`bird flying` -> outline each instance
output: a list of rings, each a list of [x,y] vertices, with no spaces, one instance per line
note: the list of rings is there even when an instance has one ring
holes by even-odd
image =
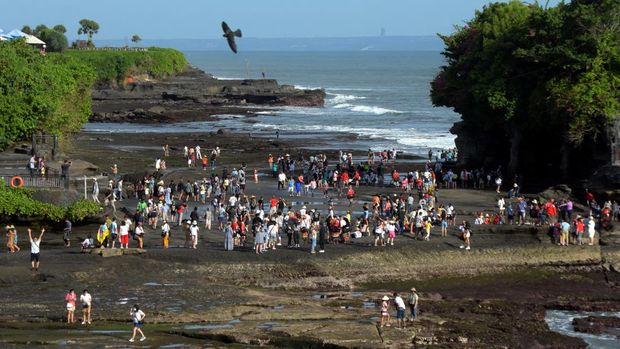
[[[234,53],[237,53],[237,46],[235,40],[235,36],[241,38],[242,36],[241,30],[239,29],[233,32],[227,24],[226,22],[222,22],[222,28],[224,32],[223,37],[225,37],[231,49]]]

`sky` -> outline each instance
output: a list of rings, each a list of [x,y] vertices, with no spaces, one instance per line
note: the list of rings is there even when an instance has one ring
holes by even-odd
[[[245,37],[267,38],[280,37],[342,37],[379,36],[383,27],[387,36],[410,36],[446,34],[451,32],[455,24],[461,24],[473,17],[476,10],[482,8],[489,0],[218,0],[63,0],[0,0],[0,28],[9,31],[27,24],[33,28],[41,23],[51,27],[57,24],[65,25],[70,40],[77,38],[78,23],[81,18],[93,19],[99,23],[101,29],[94,39],[125,39],[137,34],[144,39],[209,39],[221,37],[221,21],[225,20],[234,29],[241,28]],[[550,5],[556,4],[561,0],[550,0]]]

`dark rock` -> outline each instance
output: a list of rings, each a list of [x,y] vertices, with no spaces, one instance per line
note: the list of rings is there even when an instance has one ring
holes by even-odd
[[[223,134],[227,133],[227,131],[223,129],[218,129],[216,133],[219,135],[223,135]]]
[[[609,333],[611,329],[620,329],[620,318],[616,317],[589,316],[585,318],[575,318],[572,323],[576,332],[595,334]]]
[[[286,85],[280,85],[274,80],[269,79],[257,80],[218,80],[198,69],[189,66],[186,71],[161,81],[146,80],[123,86],[111,85],[97,86],[93,93],[93,115],[90,121],[101,122],[135,122],[140,123],[197,121],[221,114],[256,114],[256,105],[275,106],[293,106],[320,107],[324,106],[325,91],[321,89],[313,90],[302,90]]]

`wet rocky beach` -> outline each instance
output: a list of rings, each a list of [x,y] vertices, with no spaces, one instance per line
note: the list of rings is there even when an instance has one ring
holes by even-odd
[[[308,242],[299,249],[280,248],[257,256],[250,245],[225,252],[223,233],[217,229],[206,231],[202,222],[198,250],[183,249],[184,235],[178,226],[172,230],[171,249],[162,249],[159,231],[147,228],[145,250],[120,255],[109,251],[81,253],[78,240],[96,232],[97,221],[74,225],[72,248],[63,247],[61,229],[52,229],[43,240],[40,271],[30,271],[23,224],[19,228],[22,251],[13,255],[0,253],[0,333],[0,346],[16,348],[37,347],[113,348],[136,347],[167,348],[237,347],[322,348],[587,348],[585,341],[552,331],[544,320],[548,310],[595,311],[620,311],[618,232],[604,233],[595,246],[560,247],[551,243],[545,229],[531,226],[474,226],[471,252],[460,249],[456,228],[451,228],[444,239],[434,227],[430,241],[417,240],[407,235],[397,237],[394,246],[374,247],[371,237],[350,240],[348,244],[328,244],[324,254],[310,254]],[[294,209],[304,205],[325,211],[328,199],[319,196],[290,197],[276,189],[276,183],[267,172],[266,154],[314,154],[306,149],[315,147],[319,141],[287,139],[253,138],[236,133],[184,134],[107,134],[82,132],[63,145],[65,156],[92,164],[76,171],[72,187],[80,194],[78,174],[105,177],[115,162],[124,176],[136,179],[154,171],[154,159],[162,155],[161,146],[169,143],[171,150],[163,180],[198,179],[204,175],[200,169],[187,169],[181,156],[183,146],[199,144],[204,150],[219,146],[223,152],[216,171],[220,174],[222,165],[232,169],[246,163],[250,173],[256,167],[260,173],[258,185],[249,180],[246,194],[268,198],[273,194],[283,197]],[[381,297],[397,292],[405,295],[412,286],[420,293],[420,318],[403,329],[378,326]],[[472,219],[475,212],[493,210],[496,194],[492,191],[442,189],[438,194],[438,202],[451,202],[457,208],[457,219]],[[65,312],[64,296],[69,288],[88,289],[94,295],[93,324],[89,326],[63,324]],[[351,211],[354,218],[375,193],[395,195],[399,190],[387,187],[360,187],[352,208],[345,198],[332,197],[337,212]],[[138,302],[147,315],[144,329],[148,341],[133,345],[126,341],[130,335],[129,308]],[[135,211],[136,199],[130,198],[116,204],[121,218],[120,205]],[[412,168],[416,163],[405,161],[395,164],[399,171]],[[339,149],[334,149],[327,154],[332,160]],[[613,326],[614,321],[596,321]],[[360,161],[365,154],[353,153]]]

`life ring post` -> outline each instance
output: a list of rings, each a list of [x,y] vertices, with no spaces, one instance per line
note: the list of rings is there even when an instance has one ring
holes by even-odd
[[[12,188],[20,188],[22,187],[24,182],[22,178],[19,176],[15,176],[13,177],[12,177],[9,183]]]

